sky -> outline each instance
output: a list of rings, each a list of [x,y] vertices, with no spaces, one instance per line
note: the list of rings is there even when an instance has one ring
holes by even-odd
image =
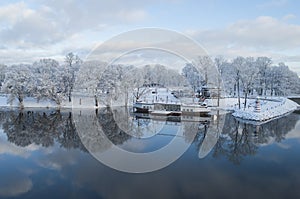
[[[98,45],[114,36],[124,32],[140,28],[151,27],[173,30],[185,34],[196,41],[212,56],[223,56],[229,59],[239,56],[267,56],[272,58],[274,64],[284,62],[300,76],[300,1],[294,0],[268,0],[264,1],[218,0],[133,0],[129,1],[121,0],[89,0],[85,1],[77,0],[29,0],[25,1],[13,0],[1,0],[0,5],[0,64],[29,63],[44,58],[53,58],[61,61],[68,52],[73,52],[77,54],[83,59]]]

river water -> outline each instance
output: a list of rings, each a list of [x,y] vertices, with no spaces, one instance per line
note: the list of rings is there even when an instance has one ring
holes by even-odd
[[[300,198],[300,114],[296,112],[264,124],[250,124],[239,121],[232,117],[230,113],[221,113],[209,118],[195,118],[191,117],[155,118],[145,115],[134,115],[125,111],[105,109],[91,115],[64,110],[59,111],[47,109],[26,109],[22,111],[14,110],[0,110],[0,198],[173,198],[273,198]],[[156,151],[171,143],[176,138],[189,146],[182,156],[166,167],[153,172],[143,173],[127,173],[113,169],[98,161],[96,156],[91,149],[100,153],[110,150],[112,144],[123,150],[135,153],[146,153]],[[112,143],[106,144],[94,134],[89,134],[89,128],[99,128]],[[88,122],[79,123],[77,119],[84,117]],[[81,136],[85,129],[88,136]],[[175,133],[180,129],[180,134]]]

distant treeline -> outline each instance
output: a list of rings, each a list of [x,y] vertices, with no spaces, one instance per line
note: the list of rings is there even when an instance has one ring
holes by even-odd
[[[218,87],[224,90],[227,95],[236,96],[244,95],[246,99],[249,94],[258,95],[278,95],[282,96],[300,93],[300,81],[298,75],[292,71],[283,62],[276,65],[272,64],[271,58],[265,57],[238,57],[232,60],[228,60],[221,57],[213,59],[207,56],[203,56],[199,57],[191,63],[187,63],[180,71],[160,64],[148,65],[138,67],[131,65],[109,65],[100,61],[89,61],[83,62],[76,54],[70,53],[65,56],[65,62],[62,64],[53,59],[42,59],[32,64],[21,64],[9,66],[4,65],[0,65],[0,84],[2,93],[8,94],[8,103],[12,103],[16,98],[19,102],[22,108],[25,97],[32,97],[38,100],[50,100],[55,102],[60,107],[63,101],[71,102],[74,89],[79,92],[87,92],[95,96],[95,100],[105,104],[112,99],[122,101],[126,106],[132,98],[136,88],[142,87],[142,85],[154,83],[168,87],[188,87],[195,93],[204,86],[209,86],[211,82],[215,82],[214,87]],[[142,94],[138,94],[134,97],[140,96]]]

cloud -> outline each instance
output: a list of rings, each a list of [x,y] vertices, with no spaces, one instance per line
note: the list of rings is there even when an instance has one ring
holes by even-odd
[[[288,20],[297,18],[296,15],[292,14],[287,14],[289,15],[285,15],[282,19],[282,20],[287,21]]]
[[[120,27],[141,22],[149,17],[146,7],[165,0],[157,0],[153,1],[147,0],[140,1],[136,0],[130,1],[122,1],[118,0],[106,1],[91,0],[84,2],[77,0],[70,0],[66,1],[54,0],[50,1],[46,0],[31,0],[29,1],[20,1],[0,5],[0,59],[3,64],[10,64],[24,62],[29,63],[41,58],[58,58],[62,62],[64,54],[73,51],[85,54],[90,51],[97,41],[94,39],[101,37],[108,38],[117,31],[124,31],[124,29],[120,30]]]
[[[59,23],[52,17],[53,13],[52,10],[45,7],[41,7],[37,10],[31,9],[23,2],[18,3],[10,4],[6,6],[0,7],[0,13],[1,19],[0,24],[3,26],[0,30],[0,36],[2,44],[9,46],[14,45],[20,48],[26,48],[31,47],[35,45],[43,45],[57,41],[58,41],[64,38],[63,31],[57,31],[61,28]]]
[[[0,181],[0,196],[8,197],[17,196],[26,193],[32,189],[33,184],[30,178],[27,176],[17,171],[8,171],[10,172],[3,175],[5,176],[2,176],[2,179],[6,179]]]
[[[43,168],[54,170],[60,170],[70,165],[74,165],[79,157],[78,151],[72,150],[66,151],[68,150],[58,150],[54,149],[56,150],[50,152],[50,153],[44,155],[44,157],[39,158],[37,161],[37,165],[38,165]]]
[[[83,31],[97,29],[105,24],[113,25],[121,23],[126,24],[143,20],[147,17],[147,13],[143,8],[143,4],[139,3],[139,1],[135,1],[128,3],[124,1],[100,1],[92,0],[84,3],[78,0],[68,1],[62,1],[54,0],[52,1],[32,1],[35,5],[33,6],[29,3],[21,2],[13,3],[0,7],[0,23],[2,27],[0,30],[0,41],[2,45],[11,47],[12,46],[23,49],[35,47],[45,47],[58,43],[67,39],[78,33]]]
[[[10,4],[0,7],[0,22],[5,24],[8,25],[11,23],[15,23],[16,22],[22,18],[27,16],[33,12],[35,12],[32,10],[27,8],[26,4],[23,2],[18,2],[16,3]]]
[[[230,58],[238,56],[268,56],[272,58],[274,62],[287,62],[291,61],[300,63],[299,55],[300,37],[300,25],[289,23],[285,18],[281,19],[277,19],[269,16],[261,16],[251,20],[240,20],[221,29],[207,30],[192,30],[186,31],[190,36],[200,42],[205,47],[209,54],[214,55],[223,55]]]
[[[86,55],[98,41],[94,41],[98,38],[107,39],[117,32],[122,32],[131,25],[135,26],[150,19],[151,22],[150,8],[162,2],[168,2],[173,3],[178,0],[169,1],[165,0],[143,0],[123,1],[117,0],[105,1],[91,0],[87,1],[73,0],[64,1],[58,0],[31,0],[27,1],[15,2],[0,6],[0,59],[2,63],[7,64],[23,62],[32,62],[38,59],[48,57],[63,61],[63,55],[71,51],[80,52]],[[221,55],[232,57],[239,55],[252,56],[268,56],[279,61],[291,61],[291,57],[299,55],[299,50],[295,51],[300,45],[300,25],[291,23],[296,16],[292,14],[288,14],[281,18],[276,18],[268,16],[261,16],[254,19],[236,21],[223,28],[215,29],[196,29],[186,32],[193,38],[202,44],[211,55]],[[284,0],[273,0],[257,6],[263,8],[286,5],[288,2]],[[175,48],[178,44],[175,42],[171,44]],[[300,63],[299,58],[295,61]]]
[[[297,122],[293,130],[292,130],[286,135],[286,139],[298,139],[300,142],[300,134],[299,136],[300,128],[300,122]]]
[[[2,137],[0,137],[0,155],[3,154],[11,155],[15,156],[24,157],[22,158],[27,158],[29,157],[31,152],[37,150],[38,148],[39,147],[33,144],[30,145],[25,147],[21,147],[14,145],[14,144],[7,141]]]
[[[291,49],[299,47],[300,43],[300,25],[289,24],[271,17],[266,16],[262,16],[250,21],[251,20],[240,21],[228,27],[227,31],[228,35],[232,35],[243,45],[251,46],[270,49],[275,49],[280,50]]]
[[[210,46],[216,46],[216,48],[222,47],[227,49],[238,48],[258,49],[272,51],[280,51],[294,49],[299,47],[300,43],[300,25],[293,24],[289,24],[284,21],[274,18],[267,16],[261,16],[253,20],[241,20],[231,24],[223,29],[207,30],[203,30],[192,32],[190,32],[191,36],[204,43]]]

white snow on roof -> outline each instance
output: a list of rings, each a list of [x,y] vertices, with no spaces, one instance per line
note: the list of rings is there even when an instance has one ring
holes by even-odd
[[[151,103],[161,103],[176,104],[180,103],[180,100],[176,98],[172,93],[171,95],[171,90],[167,88],[151,87],[150,88],[146,88],[146,89],[150,89],[141,96],[140,100],[142,100],[142,102]]]

